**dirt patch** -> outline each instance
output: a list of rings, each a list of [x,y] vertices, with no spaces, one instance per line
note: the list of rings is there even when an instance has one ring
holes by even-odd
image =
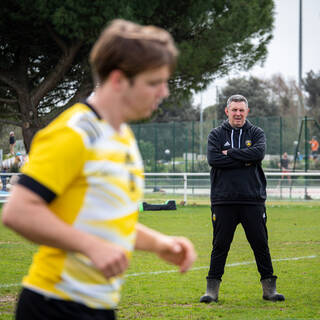
[[[6,295],[4,296],[0,296],[0,305],[6,305],[4,304],[12,303],[16,301],[16,296],[14,295]]]
[[[5,241],[0,241],[0,245],[7,244],[14,244],[18,245],[22,243],[23,242],[19,242]]]

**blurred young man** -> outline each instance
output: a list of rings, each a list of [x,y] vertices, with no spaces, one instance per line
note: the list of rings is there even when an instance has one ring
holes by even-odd
[[[285,299],[283,295],[276,293],[276,277],[273,273],[273,268],[268,245],[268,239],[266,223],[267,219],[265,204],[266,196],[266,180],[261,165],[265,152],[265,136],[263,130],[253,125],[246,119],[249,111],[247,99],[241,95],[233,95],[228,99],[225,111],[228,118],[222,125],[212,130],[209,135],[207,152],[208,162],[211,167],[211,204],[213,231],[213,245],[209,272],[207,278],[207,292],[201,297],[200,302],[217,302],[221,282],[227,257],[237,225],[241,222],[247,238],[254,253],[263,289],[263,298],[267,300],[280,301]]]
[[[41,244],[27,276],[23,279],[23,289],[17,306],[16,319],[69,319],[114,319],[124,274],[128,266],[133,249],[152,251],[161,258],[180,267],[181,272],[187,271],[195,259],[195,252],[190,241],[182,237],[169,237],[148,228],[138,223],[138,202],[142,199],[144,177],[142,162],[133,134],[126,122],[149,117],[163,99],[169,95],[167,83],[176,62],[177,51],[170,35],[164,30],[151,26],[141,26],[122,20],[115,20],[104,30],[91,51],[90,61],[96,85],[95,93],[85,103],[78,103],[63,113],[44,129],[38,132],[33,140],[28,162],[22,169],[22,175],[3,211],[3,223],[28,239]]]

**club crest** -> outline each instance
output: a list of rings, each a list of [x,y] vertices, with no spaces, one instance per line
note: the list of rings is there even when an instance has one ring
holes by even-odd
[[[246,140],[245,143],[247,147],[250,147],[252,145],[252,141],[250,140]]]

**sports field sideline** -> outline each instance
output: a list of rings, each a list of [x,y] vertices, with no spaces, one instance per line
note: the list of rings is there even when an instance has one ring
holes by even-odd
[[[184,207],[178,206],[178,211],[141,212],[140,221],[151,227],[169,234],[179,234],[189,237],[193,242],[198,253],[198,258],[191,271],[184,275],[178,273],[176,268],[161,261],[151,254],[136,252],[129,268],[118,312],[118,319],[316,319],[320,319],[320,204],[315,202],[303,203],[268,203],[267,208],[270,249],[276,274],[279,278],[277,283],[279,291],[287,297],[284,303],[273,303],[262,300],[262,292],[253,255],[246,240],[242,227],[238,227],[228,258],[218,303],[205,305],[198,302],[205,289],[205,278],[208,268],[211,244],[211,226],[209,205],[191,205]],[[12,319],[14,305],[22,276],[26,273],[36,246],[24,240],[0,224],[0,319]]]

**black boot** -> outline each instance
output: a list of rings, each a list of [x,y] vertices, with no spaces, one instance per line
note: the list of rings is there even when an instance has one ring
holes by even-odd
[[[284,295],[280,294],[276,291],[276,277],[274,278],[269,278],[261,280],[261,282],[263,290],[263,299],[273,301],[284,301],[285,299]]]
[[[220,280],[207,278],[207,289],[205,294],[200,298],[200,302],[203,303],[217,302],[218,300],[219,289],[221,281]]]

